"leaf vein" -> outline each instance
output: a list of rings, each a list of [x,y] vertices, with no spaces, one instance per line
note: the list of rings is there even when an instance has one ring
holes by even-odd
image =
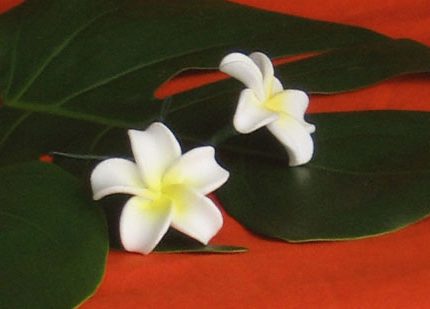
[[[96,82],[93,84],[87,87],[77,91],[64,98],[54,105],[57,106],[62,106],[69,101],[74,98],[80,95],[106,85],[125,76],[146,68],[150,66],[158,64],[165,61],[173,60],[173,59],[191,55],[195,53],[202,52],[215,48],[226,47],[230,44],[219,44],[207,47],[191,50],[178,54],[151,61],[138,64],[128,69],[109,77]],[[185,69],[180,69],[169,75],[174,76]],[[166,80],[170,80],[167,77]]]
[[[21,110],[28,111],[29,113],[33,112],[45,114],[49,114],[66,118],[78,120],[85,121],[97,124],[106,125],[117,127],[130,127],[131,123],[126,121],[107,118],[105,117],[92,114],[87,114],[83,112],[79,112],[62,109],[57,108],[50,105],[30,105],[17,103],[13,105],[13,108]]]
[[[31,115],[31,112],[27,112],[20,116],[8,129],[0,140],[0,149],[1,149],[9,138],[18,127],[23,122]]]
[[[0,209],[0,216],[9,217],[21,222],[33,228],[38,231],[47,236],[48,239],[57,245],[60,245],[60,243],[53,238],[50,233],[44,230],[35,224],[29,221],[23,217],[19,215],[14,214],[9,212],[1,211]]]
[[[19,100],[31,87],[38,78],[44,71],[48,65],[66,49],[79,35],[80,34],[87,29],[97,21],[101,18],[114,11],[118,10],[118,8],[114,8],[103,12],[99,14],[81,26],[77,29],[70,35],[56,48],[53,51],[36,71],[34,74],[22,88],[14,98],[12,101],[11,105]]]
[[[16,35],[12,52],[11,59],[11,64],[8,82],[5,91],[4,97],[5,99],[8,97],[9,91],[11,87],[13,79],[15,75],[16,68],[17,50],[18,41],[19,41],[22,29],[22,24],[20,24],[19,28]]]

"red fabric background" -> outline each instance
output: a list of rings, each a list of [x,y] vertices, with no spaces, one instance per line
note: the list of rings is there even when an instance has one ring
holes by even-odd
[[[430,248],[427,244],[430,237],[430,219],[388,235],[355,241],[305,244],[288,244],[253,236],[225,213],[225,225],[212,243],[243,245],[249,248],[249,253],[233,255],[152,254],[148,256],[118,252],[109,253],[106,276],[97,292],[82,308],[165,308],[171,306],[177,308],[296,308],[320,307],[327,308],[430,308],[429,288],[430,284]],[[240,2],[262,8],[314,18],[363,26],[397,38],[403,37],[412,38],[430,46],[430,0],[390,0],[378,1],[328,0],[321,2],[311,0],[293,1],[281,1],[236,0]],[[430,111],[430,75],[419,75],[398,78],[361,91],[332,96],[312,96],[310,112],[323,112],[347,110],[400,109]],[[175,92],[182,88],[196,86],[197,80],[191,76],[163,87],[159,95]],[[0,11],[5,10],[19,0],[0,0]]]

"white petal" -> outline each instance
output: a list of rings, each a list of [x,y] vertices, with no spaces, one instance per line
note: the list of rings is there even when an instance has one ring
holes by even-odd
[[[246,87],[252,89],[255,93],[259,100],[264,100],[265,95],[264,90],[263,77],[262,73],[256,64],[247,56],[243,54],[239,53],[231,53],[223,58],[220,64],[219,69],[223,72],[237,79],[243,83]]]
[[[171,131],[161,123],[157,122],[151,125],[146,131],[129,130],[128,132],[130,139],[132,150],[144,182],[149,188],[154,188],[158,189],[163,175],[166,170],[181,154],[180,145]]]
[[[274,75],[274,71],[272,63],[269,57],[263,53],[259,52],[255,52],[249,55],[249,56],[258,67],[262,73],[264,79],[268,78],[266,77],[271,77]]]
[[[272,85],[272,89],[271,93],[274,94],[276,94],[284,90],[283,86],[279,79],[278,79],[275,77],[274,77]]]
[[[96,166],[93,171],[90,179],[93,192],[93,198],[96,200],[103,198],[104,196],[116,193],[122,193],[135,195],[139,194],[143,187],[143,183],[141,179],[137,165],[135,163],[124,159],[114,158],[103,161]]]
[[[241,133],[246,134],[254,131],[260,128],[277,119],[278,117],[277,113],[274,112],[267,109],[260,103],[251,90],[245,88],[241,93],[236,111],[234,116],[233,123],[236,130]]]
[[[229,176],[229,172],[221,167],[215,160],[215,151],[213,147],[208,146],[206,147],[199,147],[191,150],[184,154],[167,172],[163,180],[163,185],[182,184],[195,190],[201,194],[206,195],[214,191],[226,182]]]
[[[274,70],[272,62],[268,56],[260,52],[255,52],[250,55],[250,57],[256,64],[259,68],[262,73],[263,77],[264,88],[266,97],[267,98],[283,90],[283,87],[281,83],[274,75]]]
[[[315,126],[306,122],[304,119],[304,116],[309,104],[309,98],[305,92],[299,90],[289,89],[290,90],[285,90],[277,94],[271,99],[267,101],[266,105],[269,109],[276,110],[282,113],[284,113],[292,117],[303,124],[306,128],[309,133],[313,133],[315,130]]]
[[[315,125],[308,123],[304,121],[303,124],[308,132],[309,133],[314,133],[316,129]]]
[[[206,245],[212,237],[217,233],[222,226],[223,222],[223,219],[220,211],[210,199],[203,195],[194,191],[188,189],[183,186],[172,186],[166,190],[172,199],[174,207],[174,214],[172,220],[172,227]]]
[[[312,138],[304,125],[293,118],[288,116],[283,116],[278,120],[269,124],[267,127],[278,140],[283,144],[287,151],[289,156],[289,162],[290,166],[295,166],[305,164],[312,158],[314,147]]]
[[[161,199],[155,202],[138,197],[131,197],[123,208],[120,219],[120,235],[122,244],[127,251],[137,252],[147,254],[153,250],[165,234],[169,228],[173,214],[171,204],[167,199],[161,200]]]

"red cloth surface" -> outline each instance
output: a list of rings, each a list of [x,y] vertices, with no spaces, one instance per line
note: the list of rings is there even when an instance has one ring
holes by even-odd
[[[96,294],[84,304],[82,308],[292,308],[310,308],[314,307],[331,308],[430,308],[429,288],[430,284],[430,220],[425,220],[394,233],[378,237],[352,241],[302,244],[290,244],[261,238],[252,234],[243,228],[228,215],[224,214],[225,222],[223,229],[214,239],[212,243],[241,245],[249,248],[249,253],[232,255],[154,254],[148,256],[114,251],[109,254],[106,275]],[[321,2],[311,0],[291,1],[281,1],[236,0],[257,7],[314,18],[363,26],[397,38],[406,37],[430,45],[430,0],[394,0],[376,1],[328,0]],[[309,112],[325,112],[351,110],[397,109],[430,111],[430,80],[428,74],[397,78],[360,91],[331,96],[312,96]],[[197,84],[197,80],[191,76],[169,84],[160,91],[159,95],[175,92],[182,88],[189,88]],[[0,0],[0,11],[5,10],[18,0]]]

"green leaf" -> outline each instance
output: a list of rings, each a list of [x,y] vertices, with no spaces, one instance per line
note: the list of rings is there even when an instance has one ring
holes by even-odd
[[[128,138],[125,130],[96,124],[91,122],[53,116],[49,114],[39,113],[31,113],[18,111],[5,108],[0,110],[0,165],[4,165],[31,159],[37,159],[40,154],[58,150],[64,152],[89,153],[94,153],[98,152],[105,155],[115,156],[122,155],[129,149]]]
[[[156,87],[180,70],[189,67],[217,67],[222,56],[230,49],[264,49],[274,56],[324,50],[368,42],[388,40],[383,36],[362,28],[308,20],[302,18],[261,11],[222,1],[212,1],[190,0],[173,3],[169,1],[130,1],[96,0],[84,1],[48,0],[30,1],[0,19],[0,33],[4,46],[2,61],[5,65],[0,77],[7,82],[1,91],[6,102],[18,108],[48,111],[54,113],[63,113],[80,118],[82,114],[112,119],[112,113],[131,119],[141,122],[138,112],[157,107],[147,103],[143,108],[141,102],[151,98]],[[100,109],[101,102],[105,108]]]
[[[173,1],[55,0],[28,0],[24,4],[0,17],[0,93],[4,103],[0,111],[0,164],[6,164],[36,157],[39,153],[54,150],[82,153],[105,150],[104,141],[111,141],[109,145],[115,144],[117,153],[123,150],[116,143],[119,139],[111,137],[124,134],[117,127],[143,128],[160,115],[160,103],[153,96],[154,90],[164,81],[181,70],[191,67],[216,67],[223,55],[232,50],[264,50],[272,56],[327,50],[370,42],[387,41],[386,37],[365,29],[261,11],[222,1],[201,0]],[[198,102],[175,100],[175,110],[185,109],[192,112],[193,108],[187,107]]]
[[[154,90],[164,81],[185,68],[216,67],[222,56],[233,50],[249,51],[261,49],[273,57],[318,51],[321,55],[280,66],[279,71],[286,86],[301,88],[311,92],[333,93],[360,88],[396,75],[429,71],[430,55],[428,47],[409,40],[393,40],[365,29],[260,11],[221,1],[124,1],[106,0],[74,1],[58,0],[28,0],[24,5],[0,17],[0,91],[3,101],[0,111],[0,165],[37,157],[41,152],[56,151],[122,156],[129,147],[124,127],[142,128],[159,117],[162,109],[160,102],[153,97]],[[421,204],[425,190],[417,192],[426,173],[411,171],[406,158],[410,153],[390,158],[387,171],[378,171],[387,148],[375,153],[352,145],[344,148],[355,154],[359,150],[366,154],[366,161],[351,155],[337,161],[322,151],[310,165],[284,172],[285,160],[280,146],[270,145],[272,151],[255,151],[254,146],[245,148],[248,139],[244,138],[225,160],[240,174],[231,180],[235,185],[224,194],[228,199],[245,190],[240,179],[251,173],[249,166],[256,170],[248,185],[254,193],[242,196],[252,206],[267,202],[255,196],[256,175],[273,177],[281,182],[297,182],[287,190],[301,193],[306,205],[313,204],[305,189],[317,181],[342,185],[352,184],[361,190],[348,208],[338,208],[341,224],[325,235],[326,239],[356,237],[388,231],[423,217],[429,211]],[[242,84],[229,80],[176,96],[167,119],[186,141],[199,142],[209,140],[220,127],[229,124]],[[393,188],[398,178],[407,180],[405,194],[392,200],[380,192],[370,189],[385,187]],[[333,226],[338,218],[330,217],[305,236],[290,240],[320,239],[312,234]],[[391,216],[382,224],[383,208],[363,207],[361,202],[367,205],[393,203],[397,216]],[[270,233],[258,232],[282,239],[283,227],[268,221]],[[330,202],[320,196],[332,189],[321,185],[315,199],[330,210]],[[275,190],[273,197],[278,197],[267,209],[284,209],[281,193]],[[399,206],[400,201],[414,196],[412,212]],[[321,209],[300,223],[314,223],[327,209]],[[392,149],[394,155],[402,147],[395,136]],[[300,217],[308,208],[297,208],[290,211]],[[376,139],[374,147],[392,147]],[[371,125],[359,117],[355,120],[350,123]],[[262,182],[269,192],[274,184]],[[345,124],[346,132],[358,127]],[[256,207],[255,217],[265,218]],[[325,125],[323,119],[337,116],[316,116]],[[334,201],[346,202],[349,197],[345,196]],[[353,224],[345,218],[353,213]],[[300,233],[307,229],[292,225]],[[367,212],[376,216],[358,216]],[[410,136],[398,134],[408,141]],[[363,192],[368,200],[360,200]],[[244,219],[253,218],[250,212]],[[405,176],[414,174],[413,180]],[[168,245],[167,250],[176,250]]]
[[[341,92],[366,86],[385,79],[391,76],[395,76],[413,72],[430,72],[430,48],[409,40],[391,40],[386,42],[365,45],[351,49],[341,49],[329,52],[306,60],[290,63],[277,67],[280,76],[287,88],[296,89],[306,89],[312,92],[326,93]],[[228,80],[177,95],[173,99],[172,107],[166,118],[167,122],[175,132],[186,138],[201,141],[210,141],[214,136],[222,133],[219,128],[231,127],[232,120],[237,104],[239,95],[244,86],[240,83],[232,80]],[[175,108],[183,102],[189,102],[190,106]]]
[[[0,308],[70,308],[76,306],[92,295],[100,283],[104,272],[108,247],[108,240],[104,215],[100,207],[95,206],[76,179],[53,165],[34,162],[0,169],[0,245],[3,253],[0,257]],[[245,248],[232,246],[212,245],[205,246],[174,231],[170,231],[155,250],[166,253],[233,253],[246,252]],[[118,222],[119,216],[110,219]]]
[[[108,247],[108,238],[103,213],[93,204],[76,179],[53,165],[34,162],[1,169],[0,175],[0,245],[2,252],[0,256],[0,296],[2,308],[70,308],[76,306],[91,295],[100,283],[104,272]]]
[[[343,91],[353,88],[359,88],[392,75],[429,70],[430,57],[428,48],[409,40],[397,40],[382,44],[370,45],[357,48],[358,56],[348,54],[347,50],[341,50],[306,60],[279,67],[279,71],[287,80],[286,85],[301,88],[318,88],[320,92]],[[81,153],[96,153],[113,156],[122,155],[129,151],[128,140],[124,129],[99,124],[92,122],[54,116],[48,113],[35,113],[3,108],[0,112],[0,147],[3,151],[0,155],[0,162],[4,164],[36,157],[41,153],[53,150]],[[173,98],[172,106],[166,118],[169,124],[186,139],[187,137],[202,141],[207,140],[222,127],[230,124],[237,102],[238,94],[242,86],[231,79],[178,95]],[[148,112],[149,117],[156,117],[155,113]],[[317,62],[314,66],[307,65],[310,62]],[[16,139],[23,142],[15,143]]]
[[[172,229],[166,234],[166,235],[155,249],[156,252],[169,253],[224,253],[242,253],[247,251],[247,249],[243,247],[222,245],[204,245]]]
[[[380,112],[361,112],[311,115],[310,122],[316,124],[317,130],[314,136],[316,147],[315,157],[308,165],[289,169],[286,153],[272,135],[265,130],[246,136],[241,136],[226,144],[223,158],[231,176],[229,182],[220,189],[219,195],[226,210],[240,222],[253,231],[263,235],[294,242],[322,240],[337,240],[359,238],[391,232],[427,217],[430,213],[430,195],[428,189],[430,185],[430,113],[384,111]]]
[[[301,89],[309,92],[326,94],[343,92],[362,88],[393,77],[413,73],[426,73],[430,72],[430,48],[417,42],[410,40],[402,39],[368,44],[335,50],[310,58],[280,66],[279,69],[281,79],[288,88],[297,89]]]

